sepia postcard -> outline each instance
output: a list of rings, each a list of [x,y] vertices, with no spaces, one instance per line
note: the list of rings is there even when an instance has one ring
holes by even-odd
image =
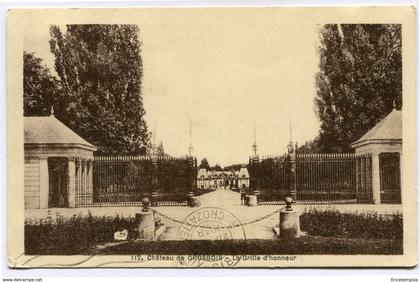
[[[360,7],[254,7],[69,9],[13,9],[8,11],[7,28],[8,175],[8,263],[11,268],[145,267],[180,268],[380,267],[414,267],[417,263],[416,182],[416,9],[409,6]]]

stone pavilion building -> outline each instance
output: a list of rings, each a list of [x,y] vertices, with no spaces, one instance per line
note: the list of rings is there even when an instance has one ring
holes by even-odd
[[[32,209],[41,209],[61,207],[76,207],[78,203],[88,204],[92,202],[93,190],[92,188],[93,184],[93,153],[98,149],[82,138],[57,119],[52,113],[50,116],[38,117],[24,117],[24,190],[25,208]]]
[[[393,110],[358,140],[351,145],[355,150],[356,155],[369,154],[372,156],[372,184],[373,202],[377,204],[382,203],[401,203],[401,177],[402,165],[401,161],[403,152],[402,151],[402,112],[394,108]]]

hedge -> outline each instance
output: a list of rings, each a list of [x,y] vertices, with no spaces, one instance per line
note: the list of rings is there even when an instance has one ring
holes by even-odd
[[[77,215],[67,218],[57,213],[54,219],[50,212],[46,218],[39,220],[26,220],[25,225],[25,254],[80,254],[100,243],[113,242],[114,232],[125,229],[129,231],[129,238],[137,238],[135,218],[131,217],[125,218],[118,216],[93,216],[89,211],[87,216]],[[309,236],[315,236],[327,238],[333,238],[373,240],[396,240],[401,241],[403,237],[403,221],[400,213],[385,216],[374,212],[358,213],[340,213],[337,209],[330,208],[326,210],[310,209],[304,211],[300,217],[301,230],[307,232]],[[264,242],[263,246],[270,245]]]
[[[344,238],[382,239],[396,239],[401,240],[403,237],[403,218],[401,213],[396,213],[388,215],[379,214],[376,212],[350,213],[342,213],[334,208],[328,208],[325,210],[321,210],[313,208],[304,211],[300,217],[300,221],[301,229],[309,234],[318,236]]]

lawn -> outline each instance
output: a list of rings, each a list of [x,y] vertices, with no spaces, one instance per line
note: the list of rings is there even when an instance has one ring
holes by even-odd
[[[244,254],[251,255],[255,254],[262,255],[290,255],[294,254],[307,255],[333,254],[342,255],[395,255],[403,253],[403,245],[401,240],[378,239],[374,240],[358,239],[338,238],[314,236],[307,236],[296,239],[290,240],[261,240],[255,239],[243,241],[244,240],[208,241],[139,241],[128,241],[115,246],[108,247],[103,249],[93,248],[86,250],[86,254],[111,255],[154,254],[158,254],[174,255],[178,254],[187,255],[240,255]]]

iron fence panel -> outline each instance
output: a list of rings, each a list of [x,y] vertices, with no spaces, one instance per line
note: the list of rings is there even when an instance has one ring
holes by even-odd
[[[186,205],[187,193],[194,190],[197,172],[197,163],[195,158],[188,157],[178,158],[163,155],[161,156],[95,156],[93,163],[93,189],[91,193],[80,193],[76,195],[77,202],[77,206],[140,206],[143,198],[147,197],[151,199],[153,193],[158,205]],[[86,199],[92,199],[90,202]]]
[[[249,164],[251,189],[250,193],[259,193],[260,203],[265,204],[281,204],[286,196],[292,196],[297,202],[304,203],[354,203],[359,202],[368,203],[372,203],[371,166],[371,155],[357,156],[351,153],[329,153],[327,154],[287,154],[279,157],[271,156],[264,157],[260,159],[255,157],[251,159]]]

